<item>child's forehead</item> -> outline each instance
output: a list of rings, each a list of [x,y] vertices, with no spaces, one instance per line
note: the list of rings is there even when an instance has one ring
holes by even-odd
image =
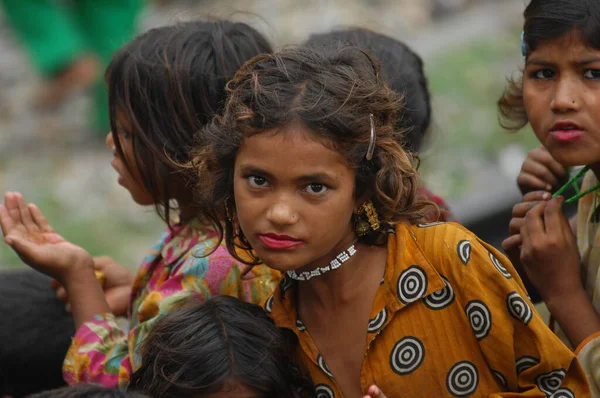
[[[322,135],[300,124],[292,124],[286,126],[270,129],[247,136],[243,139],[238,154],[253,155],[262,157],[267,153],[274,153],[288,154],[297,156],[316,157],[322,156],[335,157],[343,159],[343,154],[337,148],[334,142]]]
[[[302,127],[288,127],[281,129],[274,129],[254,134],[244,139],[236,157],[236,166],[239,168],[264,170],[272,174],[287,175],[306,175],[323,173],[334,175],[346,174],[352,169],[344,155],[336,149],[333,144],[319,134]]]
[[[584,57],[592,55],[600,56],[600,49],[597,49],[590,46],[588,41],[578,29],[574,29],[557,38],[544,40],[537,43],[536,48],[529,55],[528,60],[530,59],[542,56],[547,57],[554,57],[565,60],[565,57]]]

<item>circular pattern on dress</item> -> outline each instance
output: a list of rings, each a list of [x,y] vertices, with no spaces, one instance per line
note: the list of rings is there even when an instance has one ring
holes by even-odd
[[[425,345],[417,338],[410,335],[399,340],[394,346],[390,354],[390,366],[394,372],[402,376],[412,374],[422,363],[425,356]]]
[[[572,390],[568,388],[561,388],[557,390],[552,394],[552,398],[574,398],[576,397]]]
[[[306,328],[302,321],[300,319],[296,319],[296,326],[298,330],[299,331],[301,332],[306,331]]]
[[[447,307],[453,303],[455,298],[455,294],[453,289],[449,282],[445,277],[440,275],[446,284],[445,288],[439,290],[425,297],[423,301],[426,307],[432,310],[440,310]]]
[[[500,383],[501,386],[505,389],[509,388],[508,387],[508,384],[506,379],[504,375],[500,372],[492,369],[491,371],[492,373]]]
[[[494,255],[490,252],[488,252],[489,257],[491,261],[494,266],[505,278],[510,279],[512,278],[512,275],[508,271]]]
[[[479,375],[477,367],[472,362],[466,361],[462,361],[455,364],[448,373],[446,380],[446,385],[450,394],[455,397],[467,397],[475,393],[477,389],[479,381]]]
[[[470,259],[471,255],[471,244],[469,240],[462,240],[458,243],[457,248],[457,253],[461,261],[464,265],[467,265]]]
[[[387,308],[383,308],[374,318],[369,321],[368,326],[368,333],[376,333],[380,331],[387,321],[388,317],[388,313],[386,309]]]
[[[412,265],[402,272],[398,279],[397,287],[398,291],[398,296],[401,302],[405,305],[416,301],[423,297],[427,290],[427,275],[422,268],[416,265]]]
[[[509,293],[506,300],[508,312],[516,319],[519,320],[526,325],[530,322],[533,316],[533,312],[525,300],[520,296],[518,292],[514,291]]]
[[[335,398],[335,396],[334,392],[332,388],[326,384],[319,384],[315,386],[315,388],[316,398]]]
[[[266,312],[270,314],[272,312],[272,308],[274,297],[272,294],[265,302],[264,309]]]
[[[559,370],[554,370],[545,374],[538,375],[535,380],[536,384],[541,391],[548,395],[550,395],[557,391],[561,386],[564,379],[566,375],[566,369],[557,369]]]
[[[323,357],[319,354],[317,357],[317,362],[320,369],[328,376],[333,379],[334,377],[332,373],[329,369]]]
[[[477,340],[481,340],[487,337],[492,327],[492,315],[489,309],[485,303],[479,300],[473,300],[468,302],[465,308],[465,312],[468,318],[474,333]]]
[[[517,375],[521,375],[520,374],[528,369],[537,365],[541,362],[540,361],[539,359],[535,357],[527,355],[525,355],[518,358],[517,357],[516,364],[516,369]]]

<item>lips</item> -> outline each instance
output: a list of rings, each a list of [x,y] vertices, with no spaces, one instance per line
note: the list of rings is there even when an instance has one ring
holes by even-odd
[[[305,243],[303,241],[286,235],[282,235],[270,233],[265,234],[257,234],[257,237],[262,243],[266,248],[274,250],[286,250],[296,248],[300,246]]]
[[[573,142],[579,140],[585,133],[582,127],[573,122],[567,121],[563,121],[555,124],[550,131],[550,136],[555,140],[559,142],[566,143]]]

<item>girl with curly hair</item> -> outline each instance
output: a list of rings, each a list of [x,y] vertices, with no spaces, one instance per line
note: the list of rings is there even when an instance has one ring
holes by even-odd
[[[263,304],[277,326],[293,331],[300,340],[295,353],[301,367],[311,375],[318,397],[397,397],[538,396],[557,392],[590,396],[585,376],[573,353],[558,340],[534,310],[521,281],[508,259],[464,228],[454,223],[420,224],[432,205],[414,200],[418,188],[416,159],[401,147],[403,131],[396,127],[402,98],[383,82],[378,61],[356,47],[321,50],[288,47],[274,54],[258,56],[247,62],[228,84],[229,97],[222,112],[203,131],[194,162],[203,181],[198,190],[203,213],[215,220],[224,220],[223,236],[232,255],[249,264],[263,263],[286,274],[273,294]]]

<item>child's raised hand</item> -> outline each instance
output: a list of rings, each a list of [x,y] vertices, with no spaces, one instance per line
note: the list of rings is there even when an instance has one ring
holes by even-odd
[[[541,190],[552,192],[556,190],[562,181],[566,182],[566,178],[568,177],[568,173],[564,166],[557,162],[550,154],[545,147],[541,146],[530,151],[522,165],[521,170],[517,178],[517,183],[521,192],[525,194],[532,191]]]
[[[6,244],[11,246],[23,261],[33,268],[62,282],[69,274],[73,268],[85,266],[92,266],[92,258],[84,249],[67,241],[54,231],[40,210],[33,204],[27,205],[19,193],[7,192],[4,205],[0,205],[0,223]]]
[[[571,294],[579,292],[582,290],[580,259],[575,237],[561,207],[564,202],[564,198],[560,197],[536,204],[526,215],[520,231],[522,242],[520,260],[530,281],[545,301],[552,297],[567,297]]]
[[[521,203],[516,204],[513,208],[512,214],[512,218],[509,224],[509,237],[502,242],[502,247],[513,264],[520,264],[520,248],[522,244],[522,239],[520,234],[521,228],[525,222],[525,217],[529,210],[531,209],[541,202],[551,199],[551,195],[545,191],[535,191],[525,194]]]
[[[376,385],[371,385],[373,386],[370,386],[367,392],[367,396],[366,394],[363,398],[386,398],[386,397],[383,393]]]

